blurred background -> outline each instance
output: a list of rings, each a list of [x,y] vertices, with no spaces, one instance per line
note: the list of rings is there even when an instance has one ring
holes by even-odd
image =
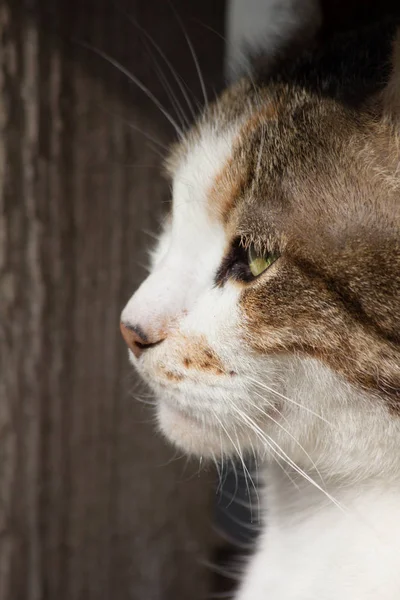
[[[230,12],[246,5],[246,0],[230,2],[207,0],[117,0],[0,0],[0,600],[198,600],[230,589],[235,581],[224,576],[226,565],[245,551],[257,525],[257,514],[251,523],[241,482],[235,503],[230,500],[237,483],[231,472],[223,473],[222,491],[215,471],[179,456],[155,433],[152,409],[146,406],[147,393],[134,378],[119,331],[120,310],[146,274],[147,251],[170,199],[169,186],[162,174],[162,159],[176,134],[149,94],[176,116],[176,96],[181,86],[195,107],[202,106],[202,90],[187,38],[195,50],[209,96],[213,97],[224,84],[224,63],[229,48],[225,41]],[[323,0],[319,5],[322,27],[320,35],[375,17],[385,10],[385,2]],[[148,89],[147,93],[130,79],[129,72]]]

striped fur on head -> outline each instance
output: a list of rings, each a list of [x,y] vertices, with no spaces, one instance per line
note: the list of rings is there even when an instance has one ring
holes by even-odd
[[[386,468],[371,458],[384,428],[393,429],[392,444],[400,439],[400,170],[399,166],[400,112],[400,66],[398,44],[391,53],[396,28],[386,23],[355,34],[344,34],[325,47],[313,49],[290,61],[278,57],[273,63],[260,61],[259,69],[227,90],[202,116],[184,140],[174,148],[166,165],[173,181],[172,218],[155,255],[152,273],[125,308],[122,321],[164,331],[162,342],[147,349],[134,363],[159,396],[159,419],[162,430],[186,451],[204,454],[236,453],[251,448],[262,451],[274,442],[303,465],[316,456],[323,469],[349,471],[360,462],[356,448],[363,448],[365,470]],[[270,252],[279,258],[256,279],[249,274],[247,249],[251,244],[259,253]],[[337,459],[346,450],[347,461]],[[337,448],[336,459],[332,459],[332,447]]]

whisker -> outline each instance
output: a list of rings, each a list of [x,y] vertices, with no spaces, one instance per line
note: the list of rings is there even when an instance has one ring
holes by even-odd
[[[290,398],[286,396],[274,389],[268,386],[264,383],[262,383],[248,376],[245,376],[247,379],[260,387],[265,389],[275,395],[295,405],[323,421],[323,422],[332,427],[334,427],[334,425],[328,421],[321,415],[315,412],[307,406],[301,404]]]
[[[298,466],[282,448],[267,434],[249,417],[239,409],[233,405],[231,406],[248,425],[261,441],[268,445],[270,449],[275,451],[277,455],[290,465],[295,471],[322,493],[334,504],[341,510],[344,511],[344,506],[336,499],[318,484],[311,476]]]
[[[82,46],[96,54],[113,66],[133,83],[147,96],[166,118],[174,128],[181,139],[184,135],[182,128],[178,125],[176,121],[156,97],[141,81],[119,62],[111,57],[106,53],[85,42],[79,42],[81,46]]]
[[[161,168],[157,165],[144,164],[126,163],[115,160],[110,159],[108,163],[117,167],[121,167],[125,169],[133,170],[138,169],[153,169],[157,171],[159,173]],[[150,149],[153,150],[153,148]]]
[[[216,565],[209,561],[205,559],[204,559],[200,561],[200,564],[214,572],[228,578],[234,579],[239,581],[239,575],[232,572],[227,569],[225,569],[221,566]]]
[[[222,490],[223,483],[224,463],[224,459],[222,447],[222,438],[221,431],[219,431],[220,447],[220,455],[219,470],[218,472],[219,476],[218,485],[216,489],[216,494],[218,495],[220,491],[221,490]]]
[[[194,22],[198,23],[199,25],[213,33],[220,38],[223,42],[227,44],[228,43],[227,38],[215,29],[207,24],[196,18],[195,18],[190,19]]]
[[[218,477],[218,485],[216,489],[216,493],[217,495],[221,486],[221,481],[222,476],[220,467],[218,462],[213,452],[211,452],[212,458],[215,465],[216,470]]]
[[[132,393],[131,396],[134,400],[139,402],[144,405],[153,407],[156,406],[156,400],[149,395],[150,396],[140,395],[140,396],[136,393]]]
[[[234,492],[232,495],[230,503],[229,502],[228,507],[235,501],[238,502],[237,497],[237,495],[239,487],[239,480],[236,465],[233,459],[231,458],[232,471],[233,471],[235,479],[235,487]],[[226,494],[227,493],[223,490],[222,489],[222,494]]]
[[[250,523],[239,518],[235,516],[229,511],[225,507],[220,510],[225,514],[227,518],[240,527],[245,530],[252,533],[256,533],[260,531],[260,526],[258,520],[254,523],[253,519]]]
[[[265,140],[265,130],[264,123],[261,128],[261,138],[259,146],[258,153],[257,163],[252,184],[252,190],[254,193],[254,190],[261,177],[261,164],[262,156]]]
[[[127,119],[121,115],[114,112],[108,109],[104,106],[100,104],[99,107],[104,112],[113,118],[127,125],[131,129],[138,132],[142,135],[147,139],[166,151],[168,151],[168,146],[159,141],[158,139],[152,136],[147,132],[132,123]]]
[[[244,461],[243,456],[239,448],[235,443],[226,428],[221,421],[215,411],[213,411],[214,416],[217,421],[229,440],[232,444],[242,464],[245,478],[245,482],[248,494],[249,500],[251,498],[249,485],[248,483],[247,476],[248,476],[256,492],[255,485]],[[252,509],[250,505],[251,519],[252,517]]]
[[[234,537],[230,535],[224,530],[220,527],[214,525],[212,528],[213,530],[218,536],[220,538],[231,545],[235,546],[246,552],[254,548],[254,541],[253,532],[249,537],[249,542],[243,541],[243,535],[240,541]]]
[[[222,490],[221,495],[226,498],[229,502],[230,503],[223,507],[228,508],[233,504],[240,506],[244,508],[249,509],[250,507],[250,503],[246,500],[235,497],[235,495],[225,490]]]
[[[159,46],[154,39],[133,17],[124,11],[123,11],[129,21],[144,35],[159,54],[167,66],[175,80],[187,104],[193,118],[194,120],[196,117],[196,115],[187,93],[179,75],[169,60],[166,55]]]
[[[193,59],[198,76],[203,96],[206,108],[208,106],[208,98],[204,82],[197,56],[194,49],[191,41],[189,37],[182,21],[171,1],[168,1],[175,15],[177,21],[182,31],[185,38]]]
[[[227,478],[229,473],[228,468],[228,462],[225,467],[225,469],[223,466],[221,467],[222,471],[224,474],[223,478],[221,482],[220,488],[221,492],[224,488],[226,484]]]
[[[281,463],[277,458],[276,460],[277,464],[280,466],[283,472],[288,478],[293,485],[297,490],[300,490],[300,487],[290,474],[285,468],[285,465]]]
[[[261,408],[247,399],[247,402],[255,408],[275,424],[290,437],[301,450],[314,468],[323,483],[324,481],[322,476],[315,462],[299,441],[295,438],[293,434],[289,431],[280,423],[270,415]],[[261,399],[263,397],[260,395]]]
[[[172,457],[166,462],[156,466],[159,468],[163,468],[177,461],[182,459],[185,456],[187,456],[183,453],[179,454],[179,450],[176,450]]]
[[[148,141],[147,144],[148,147],[163,160],[165,159],[165,155],[158,150],[154,145],[152,142]]]
[[[180,120],[182,128],[189,127],[189,121],[173,89],[157,60],[146,42],[145,43],[147,52],[153,62],[153,67],[156,73],[158,78],[167,94],[168,97],[176,113]]]
[[[141,232],[142,232],[146,235],[157,241],[159,240],[159,235],[147,229],[143,228],[142,227]]]
[[[265,402],[270,409],[276,411],[281,418],[289,425],[289,421],[277,407],[260,393],[256,390],[252,390],[253,394],[254,393],[261,399]],[[247,397],[246,401],[249,402],[252,406],[258,410],[262,411],[264,414],[264,411],[259,407],[256,404],[252,403]]]
[[[243,467],[245,479],[246,482],[246,473],[248,474],[249,478],[254,490],[257,501],[257,520],[260,513],[260,500],[257,488],[253,478],[250,473],[249,469],[245,463],[243,456],[241,456],[241,462]],[[249,500],[249,504],[250,516],[251,523],[253,523],[253,507],[251,501],[250,490],[247,488]],[[235,432],[237,441],[239,446],[240,445],[237,433],[235,427]],[[247,481],[246,484],[247,486]]]

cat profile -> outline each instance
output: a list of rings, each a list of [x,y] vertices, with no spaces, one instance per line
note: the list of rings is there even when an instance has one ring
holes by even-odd
[[[172,149],[166,164],[173,188],[172,209],[154,253],[151,273],[125,306],[120,318],[131,361],[156,395],[159,428],[171,441],[188,453],[211,458],[256,454],[267,504],[264,527],[253,556],[244,573],[237,600],[394,600],[400,598],[400,199],[400,42],[394,19],[354,32],[347,32],[302,52],[276,53],[274,58],[257,56],[257,69],[228,88],[215,102],[207,106],[195,124]]]

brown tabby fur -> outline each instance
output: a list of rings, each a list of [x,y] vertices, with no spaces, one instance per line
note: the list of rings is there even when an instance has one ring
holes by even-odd
[[[357,101],[344,101],[340,94],[325,94],[324,89],[276,79],[245,78],[226,92],[204,117],[202,124],[208,120],[219,124],[222,131],[234,122],[241,121],[240,131],[235,140],[233,154],[217,177],[208,194],[211,215],[223,222],[231,244],[237,238],[281,255],[268,274],[243,285],[242,305],[248,322],[247,339],[257,353],[294,353],[317,358],[357,387],[371,391],[384,398],[395,412],[400,409],[400,40],[394,50],[393,72],[386,88],[378,83],[371,94],[362,92]],[[170,162],[171,169],[198,134],[200,128],[195,128],[184,145],[175,149]]]

